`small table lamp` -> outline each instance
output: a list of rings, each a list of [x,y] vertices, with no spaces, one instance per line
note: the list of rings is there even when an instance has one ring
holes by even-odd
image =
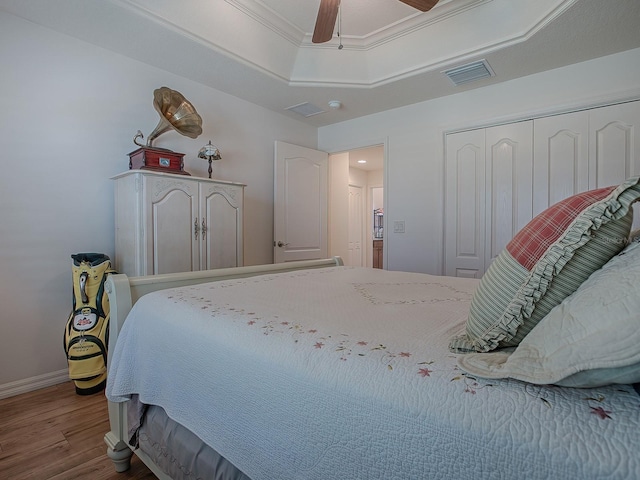
[[[210,142],[199,150],[198,157],[203,159],[208,160],[209,164],[208,173],[210,178],[212,178],[212,160],[219,160],[222,158],[219,149],[209,141]]]

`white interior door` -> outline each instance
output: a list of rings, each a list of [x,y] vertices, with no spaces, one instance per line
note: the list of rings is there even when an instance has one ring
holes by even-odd
[[[540,118],[534,120],[534,167],[533,184],[534,206],[533,215],[537,215],[552,205],[578,193],[589,190],[589,165],[588,161],[589,111],[580,111],[571,113]]]
[[[485,129],[480,129],[446,135],[446,194],[445,217],[445,274],[451,276],[480,278],[485,270],[485,254],[484,250],[485,228]]]
[[[480,278],[491,263],[518,231],[531,220],[533,208],[532,175],[532,121],[526,121],[506,125],[451,134],[447,135],[446,149],[445,262],[445,273],[452,276]]]
[[[488,128],[485,131],[485,271],[512,238],[533,218],[533,190],[532,183],[533,161],[533,148],[532,143],[533,121],[525,121]]]
[[[362,257],[363,217],[363,202],[362,187],[351,185],[349,187],[349,225],[348,240],[349,244],[348,248],[349,252],[347,266],[363,266]]]
[[[328,254],[327,243],[327,185],[328,153],[278,141],[276,141],[274,158],[274,262],[279,263],[291,261],[326,258]]]
[[[589,155],[591,184],[592,188],[600,188],[621,183],[628,178],[640,174],[640,102],[636,101],[623,104],[604,107],[591,110],[590,115]],[[640,206],[637,202],[634,206],[634,219],[632,230],[640,229]]]

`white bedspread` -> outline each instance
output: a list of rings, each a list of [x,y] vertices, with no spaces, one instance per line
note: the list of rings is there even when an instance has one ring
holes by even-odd
[[[451,336],[461,330],[477,280],[342,267],[255,277],[162,291],[147,295],[134,306],[118,339],[108,376],[107,397],[112,401],[123,401],[136,392],[144,403],[161,405],[173,419],[183,424],[254,480],[501,479],[640,479],[640,396],[629,386],[585,390],[534,386],[513,380],[485,381],[463,374],[447,347]]]

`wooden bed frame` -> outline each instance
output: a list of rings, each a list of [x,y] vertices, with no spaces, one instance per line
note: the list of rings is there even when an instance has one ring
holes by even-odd
[[[110,311],[108,361],[110,365],[112,354],[118,335],[133,304],[142,296],[153,291],[208,282],[218,281],[299,270],[343,266],[343,261],[339,256],[327,259],[290,262],[286,263],[230,268],[202,271],[144,276],[144,277],[128,277],[124,274],[110,275],[105,284],[105,288],[109,297]],[[107,445],[107,454],[113,462],[117,472],[123,472],[129,469],[133,452],[128,443],[127,402],[119,403],[108,402],[110,429],[104,436],[104,440]],[[158,478],[170,480],[143,451],[137,450],[136,454],[151,470]]]

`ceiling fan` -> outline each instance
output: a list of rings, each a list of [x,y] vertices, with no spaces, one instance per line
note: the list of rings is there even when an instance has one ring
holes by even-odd
[[[323,43],[331,40],[334,30],[340,4],[340,0],[321,0],[321,1],[312,38],[312,43]],[[428,11],[436,5],[439,0],[398,0],[423,12]]]

